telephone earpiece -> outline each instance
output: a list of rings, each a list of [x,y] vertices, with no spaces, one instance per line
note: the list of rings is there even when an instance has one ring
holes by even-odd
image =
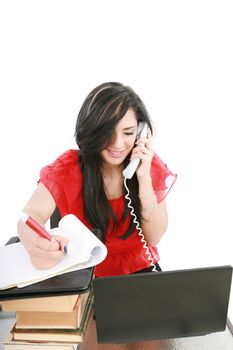
[[[131,179],[135,172],[139,164],[140,159],[139,158],[135,158],[133,159],[132,159],[125,169],[123,171],[123,176],[128,179]],[[148,127],[146,123],[140,122],[138,126],[138,136],[143,137],[141,138],[145,138],[147,137],[147,133]]]

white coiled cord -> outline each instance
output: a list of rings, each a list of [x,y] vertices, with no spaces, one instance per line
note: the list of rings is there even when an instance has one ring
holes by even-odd
[[[136,214],[134,213],[134,209],[131,205],[131,200],[129,196],[129,190],[126,183],[127,179],[125,177],[124,180],[124,185],[126,189],[127,193],[125,196],[126,200],[127,198],[128,203],[127,205],[130,210],[130,214],[134,217],[133,221],[136,225],[136,229],[138,230],[138,235],[140,236],[140,240],[143,244],[143,247],[150,263],[150,267],[151,265],[153,267],[152,271],[154,271],[159,272],[156,270],[156,266],[154,263],[150,252],[146,241],[145,240],[144,233],[143,235],[142,230],[139,224]]]

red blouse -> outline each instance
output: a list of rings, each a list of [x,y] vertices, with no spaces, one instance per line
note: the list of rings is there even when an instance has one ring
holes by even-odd
[[[78,162],[78,150],[68,150],[59,157],[51,164],[43,168],[40,173],[40,180],[47,188],[53,197],[60,212],[62,217],[67,214],[75,214],[89,229],[91,226],[84,217],[83,208],[82,185],[82,174]],[[106,246],[108,250],[108,254],[104,261],[97,265],[95,272],[95,276],[105,276],[127,274],[137,271],[150,266],[145,250],[136,229],[127,239],[123,240],[119,237],[128,229],[130,218],[130,214],[125,221],[120,223],[113,232],[109,229],[106,234]],[[152,161],[151,168],[151,174],[153,186],[158,202],[161,202],[169,191],[176,179],[176,175],[172,173],[155,153]],[[108,200],[117,219],[120,219],[123,211],[125,198],[123,196],[113,200]],[[150,252],[155,264],[159,259],[159,255],[155,246],[149,246]]]

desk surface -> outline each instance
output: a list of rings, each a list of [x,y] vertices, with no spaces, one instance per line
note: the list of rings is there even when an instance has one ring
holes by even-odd
[[[175,339],[163,341],[157,341],[151,342],[151,348],[149,345],[145,346],[142,344],[135,345],[135,344],[130,345],[98,344],[96,340],[96,331],[95,322],[91,316],[88,326],[87,333],[88,336],[87,339],[82,346],[79,347],[80,350],[121,350],[125,349],[142,350],[146,349],[161,350],[229,350],[233,350],[233,336],[228,326],[224,332],[219,332],[210,334],[203,336],[191,337],[187,338]],[[9,332],[15,320],[15,314],[7,312],[0,312],[0,350],[4,350],[2,342],[6,336]]]

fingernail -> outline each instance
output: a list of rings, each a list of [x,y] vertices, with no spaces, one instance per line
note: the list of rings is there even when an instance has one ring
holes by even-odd
[[[64,246],[63,250],[63,254],[66,255],[67,253],[67,246]]]

